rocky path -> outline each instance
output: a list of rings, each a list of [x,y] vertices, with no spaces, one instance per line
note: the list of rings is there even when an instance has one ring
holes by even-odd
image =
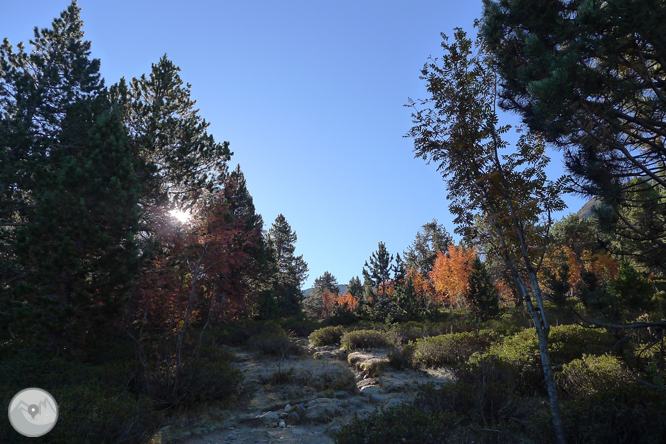
[[[387,350],[377,349],[351,353],[333,346],[321,347],[311,347],[304,344],[305,353],[301,356],[291,356],[285,359],[266,356],[260,353],[241,348],[230,349],[239,357],[235,364],[244,374],[240,409],[227,414],[225,419],[210,428],[200,428],[185,434],[184,442],[188,444],[215,444],[232,443],[239,444],[270,443],[333,444],[332,435],[356,415],[365,415],[380,406],[388,406],[412,400],[418,386],[425,383],[444,384],[449,378],[445,372],[432,371],[428,373],[410,370],[397,371],[388,366]]]

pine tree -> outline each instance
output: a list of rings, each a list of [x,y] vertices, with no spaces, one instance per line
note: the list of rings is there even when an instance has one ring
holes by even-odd
[[[280,314],[284,316],[290,316],[298,313],[302,299],[301,287],[308,275],[308,267],[302,256],[295,256],[294,253],[297,236],[283,215],[279,214],[267,234],[267,241],[272,251],[277,270],[273,280],[274,293],[278,303]]]
[[[666,202],[665,127],[666,115],[665,64],[666,5],[662,1],[648,0],[643,1],[625,0],[591,2],[583,0],[533,0],[495,1],[485,0],[484,5],[483,32],[485,41],[493,54],[496,68],[501,76],[501,108],[518,112],[527,125],[564,150],[566,163],[576,192],[599,199],[614,212],[617,219],[610,230],[623,237],[636,251],[636,258],[648,257],[644,265],[658,268],[666,275]]]
[[[389,254],[383,242],[379,242],[377,251],[373,252],[369,258],[370,264],[366,261],[363,268],[363,275],[366,282],[370,282],[374,288],[381,288],[381,294],[383,298],[385,295],[385,285],[390,281],[392,273],[395,267],[393,263],[394,257]]]
[[[423,225],[421,229],[417,232],[416,237],[412,244],[403,254],[407,268],[416,268],[422,273],[429,273],[432,269],[438,251],[446,252],[449,245],[453,244],[453,238],[440,223],[439,225],[434,218],[432,221]]]
[[[210,124],[199,115],[191,96],[191,85],[183,82],[179,75],[180,69],[164,55],[152,68],[149,76],[143,75],[139,78],[133,78],[128,86],[124,78],[111,88],[112,96],[122,107],[124,121],[129,130],[134,155],[142,161],[143,168],[139,171],[144,188],[141,201],[143,205],[162,205],[171,208],[189,208],[206,192],[211,192],[224,180],[231,153],[228,142],[218,143],[207,131]]]
[[[351,278],[348,284],[347,285],[347,292],[348,292],[357,298],[362,298],[363,294],[363,286],[358,276]]]
[[[323,275],[315,279],[313,287],[307,297],[304,298],[303,305],[307,315],[313,317],[321,317],[325,309],[324,302],[322,299],[322,295],[326,292],[331,295],[338,295],[339,289],[337,280],[330,272],[326,271]]]
[[[99,76],[99,61],[89,59],[90,42],[83,41],[82,23],[77,5],[74,1],[52,24],[52,29],[35,30],[34,50],[30,55],[24,54],[22,44],[16,54],[5,39],[0,55],[2,77],[0,142],[3,166],[0,183],[12,185],[3,188],[0,202],[3,219],[3,259],[12,272],[2,286],[10,294],[2,299],[2,331],[43,341],[52,350],[80,352],[102,334],[118,316],[127,290],[138,270],[138,250],[135,241],[140,213],[137,205],[140,189],[134,170],[134,163],[120,114],[110,101]],[[14,167],[5,168],[5,161]]]
[[[472,307],[472,311],[478,315],[483,319],[487,319],[496,316],[499,312],[499,296],[497,291],[491,280],[490,276],[483,263],[477,255],[474,261],[472,271],[469,277],[469,287],[467,297]]]

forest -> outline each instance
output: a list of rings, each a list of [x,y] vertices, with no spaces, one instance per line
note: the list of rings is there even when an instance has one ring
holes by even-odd
[[[254,362],[278,362],[262,385],[268,389],[298,383],[293,362],[339,352],[352,368],[354,352],[382,351],[382,358],[362,370],[360,379],[381,381],[382,375],[447,373],[446,384],[415,386],[410,401],[380,405],[334,423],[320,440],[288,442],[383,443],[666,443],[666,169],[666,5],[652,0],[486,0],[472,36],[459,27],[451,36],[442,35],[441,54],[426,60],[420,75],[429,97],[408,101],[414,158],[435,165],[445,184],[457,240],[437,219],[423,224],[406,251],[391,253],[381,241],[342,292],[337,278],[326,271],[305,297],[303,290],[309,271],[305,257],[296,253],[297,233],[281,213],[269,226],[256,209],[242,169],[228,167],[233,154],[229,142],[216,141],[175,64],[164,55],[142,76],[106,86],[85,36],[76,0],[45,29],[35,28],[30,51],[5,39],[0,49],[0,394],[6,408],[15,394],[28,386],[46,389],[58,401],[59,421],[43,443],[185,443],[192,433],[215,436],[226,418],[250,410],[241,354]],[[365,391],[353,381],[337,386],[332,380],[300,381],[322,397],[353,399]],[[563,152],[562,177],[546,177],[549,146]],[[590,200],[584,210],[561,217],[566,192]],[[29,441],[2,420],[0,442],[17,443]],[[499,109],[519,115],[521,126],[503,123]],[[228,412],[202,425],[206,409]],[[378,381],[375,402],[388,392]],[[174,216],[176,211],[191,215],[184,223]]]

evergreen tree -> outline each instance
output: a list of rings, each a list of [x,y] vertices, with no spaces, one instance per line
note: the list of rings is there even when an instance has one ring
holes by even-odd
[[[469,278],[469,289],[467,297],[472,306],[472,310],[483,319],[494,317],[499,313],[499,295],[483,263],[477,255],[473,264],[472,272]]]
[[[369,258],[370,264],[366,261],[363,268],[363,275],[366,282],[370,282],[374,288],[381,288],[381,292],[382,298],[385,294],[385,285],[390,281],[395,265],[393,264],[394,256],[389,254],[383,242],[379,242],[377,251],[373,252]]]
[[[142,161],[143,168],[139,171],[144,188],[141,201],[143,206],[158,205],[174,208],[190,208],[206,191],[211,192],[224,180],[231,153],[228,142],[218,143],[207,131],[210,124],[199,115],[191,96],[191,84],[184,84],[179,74],[180,69],[164,55],[152,68],[149,76],[143,75],[138,79],[134,77],[128,86],[124,78],[111,88],[112,96],[122,107],[124,120],[129,132],[134,155]]]
[[[327,288],[331,293],[335,294],[339,293],[339,289],[337,279],[330,273],[327,270],[323,275],[315,279],[313,286],[313,291],[317,291],[322,292]]]
[[[407,268],[416,268],[422,273],[429,273],[432,269],[438,251],[444,252],[448,251],[448,246],[454,243],[452,237],[441,224],[438,224],[435,218],[432,221],[423,225],[421,229],[417,232],[416,237],[412,244],[403,254]]]
[[[0,56],[3,87],[0,130],[3,169],[0,183],[12,185],[3,187],[1,199],[2,213],[8,218],[2,222],[4,250],[2,256],[14,274],[1,285],[10,294],[2,298],[2,330],[42,340],[53,350],[81,351],[86,343],[92,343],[119,315],[126,292],[138,270],[138,251],[134,238],[138,229],[140,188],[134,170],[134,163],[119,111],[112,106],[98,73],[99,61],[88,59],[90,43],[84,41],[78,6],[74,2],[53,22],[52,29],[35,31],[34,50],[28,57],[20,44],[18,53],[14,53],[5,39]],[[6,161],[13,163],[14,167],[4,168]]]
[[[663,37],[666,33],[666,5],[659,1],[622,0],[595,2],[580,0],[551,0],[547,2],[536,0],[497,1],[485,0],[483,35],[493,55],[501,80],[501,107],[517,112],[530,127],[564,150],[567,167],[573,180],[572,185],[577,192],[598,198],[615,213],[615,220],[608,220],[615,228],[609,228],[625,239],[636,251],[636,258],[646,257],[645,265],[659,268],[662,274],[666,272],[666,200],[662,197],[666,191],[666,149],[664,145],[666,113],[665,67],[666,46]]]
[[[315,279],[312,289],[303,302],[304,307],[308,316],[315,317],[321,317],[325,309],[322,294],[326,291],[333,295],[337,295],[339,293],[339,289],[337,279],[330,273],[327,270],[323,275]]]
[[[355,297],[360,299],[363,295],[363,286],[358,276],[351,278],[348,284],[347,285],[347,291]]]
[[[302,256],[295,256],[294,254],[297,237],[284,216],[279,214],[267,234],[267,241],[272,251],[276,267],[276,273],[273,280],[274,293],[282,316],[290,316],[298,313],[302,299],[301,287],[308,275],[308,267]]]
[[[19,43],[16,51],[6,38],[0,47],[0,265],[1,286],[16,285],[16,281],[24,272],[17,262],[15,247],[17,229],[34,218],[37,205],[35,194],[42,183],[40,175],[50,173],[54,163],[50,153],[54,150],[53,144],[69,108],[80,99],[96,96],[104,88],[99,73],[99,59],[89,59],[90,42],[83,40],[82,22],[79,16],[80,9],[73,3],[53,21],[51,29],[34,30],[34,39],[30,41],[33,51],[26,53],[23,43]]]

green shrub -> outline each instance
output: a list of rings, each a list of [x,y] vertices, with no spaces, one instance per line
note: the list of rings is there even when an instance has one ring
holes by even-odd
[[[520,382],[517,388],[523,394],[533,394],[539,392],[544,392],[543,373],[536,332],[532,329],[526,329],[518,333],[492,345],[483,354],[477,353],[473,354],[468,361],[468,371],[477,371],[473,368],[482,365],[488,365],[494,367],[499,371],[513,373]],[[614,343],[613,338],[601,329],[589,329],[576,325],[565,325],[551,328],[549,339],[549,348],[552,366],[556,368],[575,359],[582,357],[583,353],[592,354],[602,354],[608,351]]]
[[[114,379],[124,380],[124,377],[113,376],[110,372],[123,366],[118,362],[112,366],[95,366],[77,363],[47,356],[26,348],[18,354],[4,350],[0,359],[0,372],[2,379],[0,386],[0,397],[6,410],[12,397],[20,390],[30,387],[39,387],[52,394],[59,406],[59,417],[57,425],[45,438],[47,442],[76,444],[93,442],[106,443],[145,443],[160,426],[162,418],[153,408],[153,401],[145,396],[138,396],[129,392]],[[8,421],[0,421],[0,442],[10,444],[28,441],[12,429]]]
[[[280,328],[279,330],[271,332],[266,332],[252,336],[248,340],[248,346],[261,351],[267,354],[277,356],[284,356],[302,353],[301,349],[289,336],[285,331]]]
[[[485,351],[492,343],[498,339],[498,335],[491,331],[486,330],[475,332],[469,332],[457,333],[416,339],[413,359],[415,365],[423,367],[440,367],[464,364],[474,352]]]
[[[355,377],[348,366],[338,363],[325,363],[319,362],[313,365],[296,369],[292,367],[277,370],[263,379],[263,383],[274,385],[294,384],[303,387],[310,387],[320,391],[337,391],[339,390],[352,391],[356,389],[356,382]]]
[[[322,323],[318,320],[308,318],[304,315],[297,315],[281,320],[280,324],[285,331],[292,333],[297,337],[306,337],[316,330],[322,327]]]
[[[408,369],[414,367],[413,359],[415,348],[414,344],[406,344],[408,345],[399,346],[395,348],[390,349],[387,356],[388,360],[390,366],[397,369]]]
[[[214,328],[217,335],[216,343],[222,345],[245,345],[251,337],[265,335],[279,335],[285,332],[280,325],[273,321],[242,320],[223,324]]]
[[[391,329],[402,344],[406,344],[424,337],[435,336],[445,334],[452,331],[451,326],[440,323],[421,322],[411,321],[410,322],[392,325]]]
[[[363,418],[357,416],[351,423],[344,425],[334,438],[337,444],[382,444],[391,443],[436,444],[448,442],[445,436],[446,431],[454,427],[460,422],[460,418],[455,414],[429,411],[409,404],[404,404],[397,406],[375,411]]]
[[[568,393],[575,397],[590,395],[600,392],[617,391],[625,387],[636,383],[636,379],[622,362],[616,357],[607,354],[600,356],[593,356],[585,355],[580,359],[574,360],[567,364],[564,364],[562,372],[556,374],[556,379],[559,386]]]
[[[340,326],[329,326],[317,330],[310,334],[309,338],[310,344],[316,346],[335,345],[340,343],[341,338],[345,331],[344,327]]]
[[[174,359],[164,358],[157,354],[149,355],[148,366],[141,381],[141,391],[152,399],[158,409],[194,405],[200,402],[223,399],[235,393],[242,379],[242,375],[240,371],[232,367],[233,355],[225,352],[216,347],[203,346],[197,358],[195,352],[189,351],[183,357],[180,373],[176,374],[177,365]]]
[[[608,387],[604,381],[604,389],[590,395],[582,395],[573,400],[562,403],[563,416],[568,442],[574,444],[579,443],[610,444],[633,443],[642,444],[666,442],[666,404],[663,391],[653,389],[637,383],[615,387]]]
[[[341,339],[341,343],[342,347],[348,350],[375,348],[389,348],[395,346],[395,340],[388,333],[372,330],[357,330],[344,333]]]

